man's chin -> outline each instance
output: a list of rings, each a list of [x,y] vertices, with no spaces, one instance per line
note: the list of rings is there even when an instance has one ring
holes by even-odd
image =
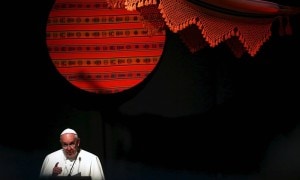
[[[69,159],[75,159],[76,157],[76,155],[74,154],[70,154],[66,153],[66,157]]]

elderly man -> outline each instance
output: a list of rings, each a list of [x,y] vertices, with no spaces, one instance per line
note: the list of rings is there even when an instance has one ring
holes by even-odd
[[[44,160],[40,172],[40,178],[52,178],[56,176],[76,176],[89,177],[93,180],[105,180],[104,175],[101,163],[99,159],[96,155],[84,150],[79,148],[80,144],[80,139],[76,132],[73,129],[67,128],[60,135],[60,141],[62,148],[58,150],[47,155]]]

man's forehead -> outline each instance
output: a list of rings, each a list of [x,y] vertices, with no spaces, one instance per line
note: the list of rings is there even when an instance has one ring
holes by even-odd
[[[71,142],[76,140],[76,134],[69,133],[61,135],[61,137],[60,138],[62,142]]]

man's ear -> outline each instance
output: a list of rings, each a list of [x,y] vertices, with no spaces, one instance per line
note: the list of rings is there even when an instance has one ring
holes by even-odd
[[[80,138],[78,138],[76,144],[77,142],[77,146],[80,146]]]

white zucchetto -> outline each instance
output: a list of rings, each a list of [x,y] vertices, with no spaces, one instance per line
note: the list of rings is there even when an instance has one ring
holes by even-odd
[[[61,134],[61,135],[70,133],[73,134],[77,135],[76,131],[75,131],[72,129],[68,128],[64,130]]]

